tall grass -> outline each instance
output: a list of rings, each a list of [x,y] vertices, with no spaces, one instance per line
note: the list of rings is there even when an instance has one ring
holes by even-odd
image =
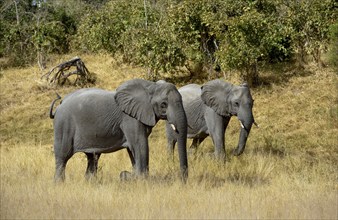
[[[211,154],[213,147],[210,138],[206,139],[196,151],[189,151],[189,179],[185,186],[179,181],[179,169],[177,152],[174,159],[167,157],[164,122],[160,122],[154,129],[150,137],[150,177],[146,180],[123,182],[119,181],[119,172],[132,169],[127,152],[123,150],[115,153],[102,155],[99,162],[99,169],[97,178],[89,182],[85,181],[84,174],[87,162],[84,154],[78,153],[69,160],[66,171],[66,183],[57,185],[53,184],[54,166],[52,123],[48,116],[49,105],[55,96],[54,91],[40,83],[38,68],[31,67],[26,69],[9,69],[4,71],[0,80],[0,130],[1,152],[0,157],[1,179],[0,219],[22,218],[27,219],[95,219],[99,218],[112,219],[207,219],[242,218],[337,219],[337,197],[338,123],[337,77],[331,69],[318,69],[310,66],[311,72],[306,74],[287,72],[290,76],[283,81],[275,72],[265,71],[263,77],[276,79],[265,85],[252,91],[255,102],[254,110],[255,120],[260,124],[260,128],[253,128],[243,155],[239,157],[232,157],[231,152],[237,144],[240,126],[236,118],[232,119],[226,134],[227,159],[225,163],[214,160]],[[127,79],[144,76],[145,70],[121,65],[106,55],[82,57],[88,68],[98,75],[98,88],[113,89]],[[55,88],[59,94],[64,95],[77,88]],[[56,63],[66,58],[55,57]]]

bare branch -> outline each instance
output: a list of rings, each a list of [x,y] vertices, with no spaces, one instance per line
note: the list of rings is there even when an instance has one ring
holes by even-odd
[[[53,67],[50,71],[43,75],[41,78],[45,78],[47,80],[48,84],[60,85],[64,85],[67,81],[71,83],[69,84],[82,86],[90,83],[94,83],[95,81],[95,77],[90,73],[85,65],[82,60],[78,57],[75,57],[70,60]],[[77,76],[74,82],[72,84],[69,78],[69,77],[73,75],[77,75]],[[76,69],[69,72],[71,68]]]

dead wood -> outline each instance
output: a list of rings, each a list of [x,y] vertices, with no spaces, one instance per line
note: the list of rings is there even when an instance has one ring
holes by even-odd
[[[95,78],[93,74],[91,74],[83,62],[79,57],[74,57],[72,59],[55,66],[48,72],[41,77],[41,78],[45,78],[47,80],[48,84],[60,85],[61,86],[66,84],[83,86],[87,84],[91,84],[95,83]],[[73,75],[76,75],[75,81],[74,79],[72,83],[72,81],[69,77]]]

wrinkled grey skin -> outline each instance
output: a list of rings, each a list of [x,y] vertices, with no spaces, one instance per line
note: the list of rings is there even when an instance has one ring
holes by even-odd
[[[254,118],[252,113],[253,101],[250,91],[247,85],[245,84],[238,86],[219,80],[208,81],[204,86],[193,84],[187,85],[179,89],[183,100],[183,104],[188,120],[188,138],[192,138],[193,140],[191,148],[197,148],[200,143],[208,136],[210,135],[215,147],[215,156],[218,158],[225,158],[225,146],[224,144],[225,132],[231,117],[236,115],[241,124],[239,142],[237,147],[232,154],[238,156],[243,153],[252,125],[254,123]],[[166,127],[168,142],[168,150],[172,154],[177,138],[170,125],[168,123]]]
[[[178,149],[182,178],[185,182],[188,174],[188,166],[186,148],[187,126],[187,119],[182,104],[181,96],[174,85],[163,81],[153,82],[139,79],[135,79],[126,82],[119,87],[114,91],[106,91],[99,89],[90,88],[78,90],[66,96],[56,110],[55,116],[52,111],[55,100],[52,104],[49,117],[54,118],[54,148],[56,164],[55,181],[63,181],[65,178],[65,169],[67,162],[75,152],[82,152],[87,155],[88,163],[86,173],[86,177],[90,177],[96,174],[98,165],[98,161],[101,154],[113,152],[126,148],[130,158],[135,176],[148,176],[149,154],[148,137],[158,120],[163,119],[175,126],[178,139]],[[124,171],[120,176],[125,177],[128,172]]]

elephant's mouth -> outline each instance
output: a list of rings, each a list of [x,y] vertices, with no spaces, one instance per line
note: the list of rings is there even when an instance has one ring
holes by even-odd
[[[169,123],[171,127],[174,131],[178,133],[178,131],[175,125],[170,123]]]
[[[230,112],[231,117],[232,116],[236,116],[237,117],[238,116],[237,112]]]
[[[159,120],[167,120],[167,116],[165,115],[158,115],[157,118]]]
[[[241,120],[239,120],[241,128],[248,132],[249,132],[248,126],[247,128]],[[251,126],[250,125],[250,127],[251,127]]]
[[[246,129],[244,130],[249,130],[243,123],[241,120],[239,120],[241,128]],[[259,125],[255,122],[257,121],[253,121],[253,123],[251,124],[254,124],[258,129],[259,127]],[[251,127],[251,126],[250,125],[250,127]]]
[[[174,132],[175,131],[176,133],[180,133],[179,132],[176,125],[168,120],[168,123]]]

